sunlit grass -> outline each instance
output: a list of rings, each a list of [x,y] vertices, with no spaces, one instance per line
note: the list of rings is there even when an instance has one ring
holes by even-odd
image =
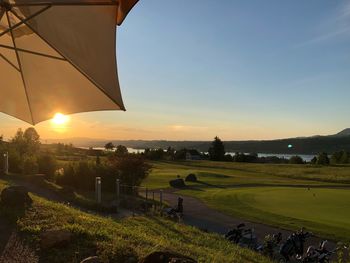
[[[83,258],[98,254],[104,261],[115,262],[124,262],[131,258],[139,259],[151,252],[157,250],[171,250],[194,258],[201,262],[267,262],[269,261],[251,251],[240,248],[228,242],[222,237],[216,234],[205,233],[195,228],[179,224],[157,217],[145,217],[141,216],[119,220],[102,217],[82,212],[68,206],[48,201],[33,195],[34,205],[17,218],[15,212],[11,209],[1,208],[0,213],[16,222],[18,230],[26,239],[32,247],[39,247],[39,237],[41,232],[47,229],[67,229],[73,233],[73,238],[68,247],[61,249],[51,249],[44,251],[38,250],[42,262],[78,262]],[[0,181],[0,189],[4,187],[5,181]]]

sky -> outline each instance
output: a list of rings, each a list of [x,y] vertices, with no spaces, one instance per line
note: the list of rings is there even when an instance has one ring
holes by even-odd
[[[333,134],[349,126],[350,104],[350,0],[336,0],[283,1],[277,0],[219,0],[181,0],[175,1],[153,0],[140,0],[117,31],[117,54],[119,78],[127,111],[87,113],[71,115],[69,123],[59,126],[48,120],[35,126],[43,139],[82,137],[105,139],[138,139],[193,140],[211,140],[215,135],[225,140],[268,139],[328,134]],[[30,127],[23,122],[0,113],[0,133],[9,139],[18,128]]]

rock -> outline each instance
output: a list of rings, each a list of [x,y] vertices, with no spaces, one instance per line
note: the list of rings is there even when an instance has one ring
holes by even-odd
[[[197,178],[195,174],[191,173],[192,174],[187,175],[185,179],[185,181],[192,182],[197,182]]]
[[[32,203],[32,199],[28,196],[28,191],[25,187],[21,186],[9,186],[11,187],[6,187],[1,193],[1,202],[4,206],[19,207],[24,207],[27,205],[31,205]]]
[[[50,230],[46,231],[41,234],[41,240],[40,244],[42,249],[46,249],[54,247],[61,247],[67,245],[71,240],[72,235],[70,231],[62,229],[63,230]]]
[[[178,188],[182,188],[186,186],[184,180],[179,178],[178,179],[170,180],[169,183],[171,187]]]
[[[177,253],[164,251],[155,251],[157,252],[153,252],[141,260],[139,263],[196,263],[196,261],[195,260],[191,258]]]
[[[81,261],[80,263],[99,263],[101,262],[97,256],[91,256],[93,257],[89,257]]]

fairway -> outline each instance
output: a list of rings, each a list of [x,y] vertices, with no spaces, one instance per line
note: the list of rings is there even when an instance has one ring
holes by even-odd
[[[325,189],[321,188],[313,189],[288,187],[250,187],[248,188],[220,189],[209,189],[202,191],[198,191],[184,190],[183,193],[197,197],[204,201],[211,207],[233,216],[264,223],[281,226],[290,229],[298,229],[304,225],[308,230],[324,236],[344,240],[348,240],[350,233],[350,191],[345,189]]]
[[[350,166],[327,166],[305,165],[275,164],[264,164],[244,163],[224,162],[202,161],[189,161],[167,162],[151,162],[153,168],[151,174],[142,184],[150,188],[164,188],[169,187],[169,180],[176,178],[178,175],[183,178],[190,173],[195,173],[200,181],[205,184],[209,184],[213,186],[240,185],[250,185],[254,184],[265,185],[319,185],[350,184]]]
[[[350,166],[344,166],[281,165],[267,164],[230,163],[203,161],[194,161],[190,162],[152,162],[153,168],[151,175],[143,184],[150,188],[169,188],[169,179],[174,179],[178,175],[183,178],[190,173],[195,173],[199,181],[195,183],[186,183],[189,187],[178,192],[184,195],[188,195],[198,198],[212,208],[223,212],[234,217],[242,218],[242,221],[247,220],[281,227],[293,230],[303,227],[321,236],[340,240],[349,241],[350,231]]]

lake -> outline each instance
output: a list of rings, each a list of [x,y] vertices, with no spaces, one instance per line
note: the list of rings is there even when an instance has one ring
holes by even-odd
[[[268,157],[275,156],[281,158],[290,159],[291,157],[297,155],[295,154],[274,154],[258,153],[258,157]],[[297,156],[300,156],[304,161],[309,162],[316,156],[314,155],[310,155],[300,154]],[[146,150],[142,149],[127,148],[129,153],[142,153]],[[105,150],[105,148],[103,147],[94,147],[94,149],[99,150]],[[227,152],[227,154],[234,155],[236,154],[233,152]],[[79,147],[82,148],[88,149],[88,147]],[[246,154],[248,154],[247,152]]]

